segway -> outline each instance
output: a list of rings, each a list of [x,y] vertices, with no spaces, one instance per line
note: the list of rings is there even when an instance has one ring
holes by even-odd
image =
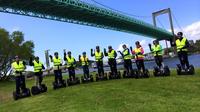
[[[29,88],[25,88],[24,92],[22,92],[19,94],[17,94],[15,90],[13,93],[13,99],[16,100],[27,97],[30,97],[31,96],[30,89]]]
[[[109,78],[109,80],[116,79],[121,79],[121,73],[122,72],[118,71],[117,74],[111,73],[113,72],[109,72],[108,76]]]
[[[92,75],[91,74],[89,78],[84,78],[84,76],[81,77],[81,82],[83,83],[87,83],[94,82],[94,79]]]
[[[133,71],[132,69],[130,73],[126,73],[128,72],[124,70],[123,73],[123,78],[136,78],[138,73],[137,74],[137,70],[135,69],[133,69]]]
[[[72,80],[71,78],[67,79],[67,82],[68,86],[72,86],[75,85],[80,84],[80,80],[77,76],[76,78]]]
[[[33,86],[31,89],[32,96],[33,95],[37,95],[41,93],[47,92],[47,86],[45,84],[41,84],[40,87],[36,86]]]
[[[143,72],[140,71],[142,70],[136,70],[136,74],[135,78],[137,79],[144,78],[149,78],[150,77],[150,73],[149,73],[148,69],[144,69],[146,70]]]
[[[178,76],[179,75],[194,75],[195,74],[195,70],[193,65],[191,65],[190,64],[189,69],[187,69],[181,68],[183,67],[179,64],[177,64],[177,68],[176,68]]]
[[[106,74],[105,72],[103,76],[98,74],[96,74],[96,81],[103,81],[108,80],[107,73]]]
[[[60,80],[58,83],[54,82],[53,83],[53,89],[55,90],[60,88],[64,88],[68,85],[66,85],[66,81],[64,80],[63,79],[61,83]]]
[[[153,73],[155,77],[166,76],[170,76],[170,70],[168,66],[166,66],[162,69],[161,69],[158,67],[154,67],[154,69]]]

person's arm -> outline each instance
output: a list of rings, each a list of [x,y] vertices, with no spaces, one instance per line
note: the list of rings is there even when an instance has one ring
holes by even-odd
[[[124,57],[122,52],[120,51],[116,51],[119,53],[120,53],[121,56]]]
[[[81,55],[79,55],[79,61],[81,64]]]
[[[189,41],[187,40],[186,41],[186,45],[182,48],[185,49],[183,48],[188,48],[190,45]]]
[[[153,50],[151,44],[149,44],[149,48],[152,53]]]
[[[63,58],[65,62],[67,60],[66,56],[66,52],[64,52],[64,57]]]
[[[49,57],[50,57],[51,62],[53,62],[53,58],[51,54]]]
[[[101,52],[102,57],[100,58],[103,59],[104,57],[103,52]]]
[[[29,65],[32,66],[34,66],[33,60],[31,56],[29,60]]]
[[[117,55],[116,51],[114,51],[114,52],[114,56],[116,59]]]
[[[104,55],[107,56],[108,56],[108,54],[105,48],[104,49]]]
[[[94,52],[93,54],[93,49],[91,49],[91,57],[95,56]]]
[[[45,68],[43,64],[42,63],[42,68],[44,71]]]

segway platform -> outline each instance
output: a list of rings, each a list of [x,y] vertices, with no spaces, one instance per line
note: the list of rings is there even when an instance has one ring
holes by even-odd
[[[15,90],[13,93],[13,99],[16,100],[27,97],[30,97],[31,96],[30,89],[28,88],[26,88],[24,93],[22,92],[19,94],[17,94]]]
[[[68,79],[67,78],[67,82],[68,86],[72,86],[75,85],[80,84],[80,80],[77,76],[74,80]]]
[[[63,81],[58,83],[54,82],[53,83],[53,89],[56,90],[54,89],[65,88],[67,86],[66,83],[66,81],[65,80],[61,80]]]
[[[104,76],[98,76],[100,75],[96,74],[96,81],[103,81],[108,80],[107,73],[105,73]]]
[[[119,70],[115,76],[112,72],[109,72],[109,76],[108,74],[109,80],[116,79],[121,79],[121,72]]]
[[[136,79],[143,78],[149,78],[150,77],[150,73],[149,73],[148,69],[144,69],[146,70],[143,72],[142,72],[139,70],[136,71],[136,78],[135,76]]]
[[[123,73],[123,78],[136,78],[138,73],[136,69],[132,70],[129,74],[125,71]]]
[[[191,65],[189,66],[189,70],[185,69],[182,68],[180,64],[177,64],[177,68],[176,68],[178,76],[179,75],[194,75],[195,74],[195,70],[193,65]]]
[[[31,90],[32,95],[37,95],[41,93],[47,92],[47,86],[44,84],[42,84],[41,87],[35,86],[32,87]]]
[[[87,79],[82,76],[81,79],[82,84],[83,83],[87,83],[94,82],[94,79],[92,75],[91,74],[89,79],[88,77]]]
[[[168,66],[165,66],[162,71],[159,67],[154,67],[154,69],[153,73],[155,77],[168,76],[170,76],[170,70]]]

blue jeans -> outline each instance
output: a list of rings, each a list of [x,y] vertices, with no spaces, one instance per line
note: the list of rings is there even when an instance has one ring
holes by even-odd
[[[88,65],[83,65],[85,66],[82,66],[84,74],[84,78],[89,78],[89,69]]]

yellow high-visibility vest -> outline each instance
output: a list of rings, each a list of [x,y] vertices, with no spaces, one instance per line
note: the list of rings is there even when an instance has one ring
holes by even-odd
[[[184,38],[180,41],[178,38],[176,41],[177,52],[180,52],[181,48],[182,50],[183,51],[188,51],[187,48],[182,49],[186,44],[187,39],[185,38]]]
[[[40,72],[42,70],[42,66],[43,66],[42,62],[39,61],[39,63],[34,60],[33,62],[34,66],[34,72],[37,73],[35,72]]]
[[[15,71],[14,75],[16,76],[21,75],[15,72],[23,72],[25,71],[25,67],[23,63],[23,61],[19,61],[19,63],[15,62],[12,63],[12,67],[14,70]]]
[[[157,45],[156,47],[154,44],[152,48],[154,56],[162,56],[163,55],[162,46],[161,45]]]
[[[60,57],[56,58],[55,56],[53,59],[54,66],[60,66],[62,63],[62,61]]]
[[[66,63],[67,61],[67,67],[75,67],[75,63],[74,65],[75,61],[74,57],[71,57],[71,59],[68,55],[66,58],[67,58]]]
[[[95,60],[98,61],[102,61],[102,52],[97,52],[96,50],[95,55]]]
[[[80,58],[82,66],[89,65],[89,61],[88,57],[85,57],[81,56],[81,58]]]
[[[124,60],[127,60],[132,58],[132,57],[130,53],[129,51],[128,53],[128,49],[125,49],[123,52],[124,58],[123,56]]]
[[[108,52],[108,58],[111,59],[115,59],[115,50],[110,51],[112,52]]]
[[[144,55],[143,54],[139,54],[137,53],[142,53],[142,47],[138,48],[135,48],[134,50],[136,55],[137,54],[135,57],[135,59],[143,59],[144,57]]]

